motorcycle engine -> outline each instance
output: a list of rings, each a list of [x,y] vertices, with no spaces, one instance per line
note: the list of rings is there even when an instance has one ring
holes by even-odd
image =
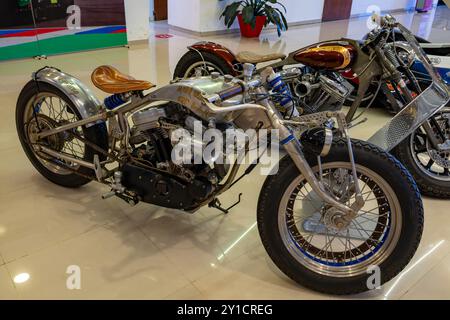
[[[323,111],[333,111],[340,110],[342,106],[354,89],[352,85],[338,73],[332,72],[319,72],[307,67],[295,68],[284,70],[282,74],[284,81],[290,84],[291,90],[295,97],[300,107],[308,114]]]
[[[174,144],[171,140],[172,131],[181,128],[190,130],[186,124],[194,118],[187,110],[175,103],[170,102],[160,106],[147,108],[132,114],[131,119],[134,126],[131,128],[130,143],[133,147],[131,155],[133,159],[122,167],[122,184],[126,189],[135,193],[141,201],[165,207],[189,211],[194,209],[214,191],[218,184],[227,173],[223,168],[211,166],[205,163],[197,164],[175,164],[172,160],[171,155]]]

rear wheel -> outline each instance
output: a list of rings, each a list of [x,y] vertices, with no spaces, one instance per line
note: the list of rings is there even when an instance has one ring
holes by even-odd
[[[99,124],[89,127],[79,127],[70,131],[50,136],[39,141],[35,139],[35,134],[44,131],[53,129],[59,126],[80,120],[81,116],[69,98],[62,92],[56,88],[45,83],[40,83],[38,88],[36,82],[31,81],[24,88],[19,97],[16,110],[16,126],[20,142],[26,154],[33,165],[44,177],[56,184],[66,187],[76,188],[92,181],[87,177],[95,175],[91,170],[74,163],[48,155],[40,150],[41,146],[85,161],[92,162],[96,152],[85,144],[84,140],[90,141],[104,150],[108,150],[108,138],[105,124]],[[104,160],[104,156],[99,153],[99,159]]]
[[[218,72],[223,75],[230,74],[234,74],[233,69],[222,59],[214,55],[207,52],[201,52],[201,54],[196,51],[188,51],[180,60],[177,65],[174,74],[174,79],[180,78],[181,79],[188,78],[192,77],[196,75],[196,70],[200,70],[203,76],[207,76],[213,72]]]
[[[373,266],[379,267],[381,277],[378,283],[383,284],[397,275],[406,265],[415,253],[421,238],[423,227],[423,207],[419,191],[410,174],[394,157],[370,144],[358,141],[354,143],[354,151],[357,167],[357,174],[365,204],[356,217],[349,223],[344,225],[338,223],[341,213],[321,201],[289,157],[284,158],[281,162],[278,174],[270,177],[265,182],[258,204],[258,227],[264,245],[269,255],[274,262],[285,274],[298,283],[317,291],[332,294],[351,294],[369,290],[368,280],[371,275],[370,271]],[[331,154],[322,160],[322,179],[326,187],[341,202],[350,205],[355,201],[351,170],[345,142],[341,140],[333,145]],[[307,160],[318,174],[317,159],[311,157]]]

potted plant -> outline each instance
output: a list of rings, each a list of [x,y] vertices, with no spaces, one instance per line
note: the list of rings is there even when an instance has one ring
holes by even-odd
[[[276,0],[244,0],[240,1],[236,1],[228,5],[222,13],[221,18],[224,17],[224,21],[227,28],[231,27],[237,16],[238,18],[242,36],[247,37],[258,37],[264,27],[271,23],[277,27],[278,36],[281,36],[281,32],[288,29],[287,21],[284,15],[286,12],[285,6]]]

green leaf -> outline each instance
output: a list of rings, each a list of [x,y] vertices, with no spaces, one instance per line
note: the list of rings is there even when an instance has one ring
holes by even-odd
[[[283,25],[283,31],[284,31],[288,30],[288,24],[286,19],[283,13],[278,8],[274,9],[278,12],[280,17],[281,17]]]
[[[265,13],[267,17],[267,24],[274,23],[274,20],[272,12],[272,8],[268,6],[266,6],[265,9]]]
[[[243,20],[245,23],[253,25],[252,26],[252,28],[255,28],[256,23],[256,19],[254,15],[253,9],[251,6],[247,6],[242,10]]]
[[[230,28],[234,22],[236,18],[236,17],[240,12],[239,8],[243,1],[237,1],[239,2],[235,2],[229,5],[225,8],[223,13],[222,13],[221,17],[224,17],[224,22],[228,29],[229,28]]]
[[[286,14],[287,10],[285,6],[283,6],[285,5],[279,2],[275,1],[276,3],[277,4],[283,8]]]

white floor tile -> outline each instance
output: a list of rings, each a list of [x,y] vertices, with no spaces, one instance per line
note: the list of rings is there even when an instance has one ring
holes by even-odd
[[[183,277],[179,273],[163,254],[152,243],[135,224],[126,219],[97,229],[79,236],[53,247],[7,264],[8,269],[14,278],[18,274],[27,273],[31,276],[27,282],[16,285],[21,298],[32,299],[62,299],[148,299],[165,297],[188,285],[188,281]],[[73,265],[79,266],[81,273],[81,290],[69,290],[66,284],[70,275],[66,273],[68,267]]]
[[[427,272],[420,280],[401,297],[401,299],[414,300],[420,299],[441,300],[450,300],[450,255],[447,255],[439,264],[432,269]]]

